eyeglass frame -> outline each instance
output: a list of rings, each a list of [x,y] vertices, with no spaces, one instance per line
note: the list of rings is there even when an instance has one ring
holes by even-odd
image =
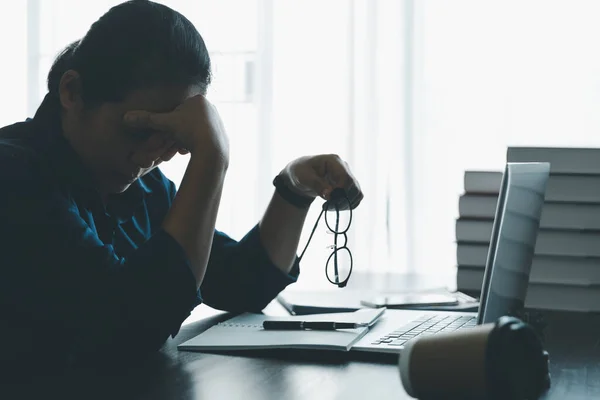
[[[327,227],[332,234],[334,234],[334,244],[327,247],[333,249],[333,251],[328,258],[325,267],[326,276],[329,282],[341,288],[346,286],[352,273],[353,265],[353,259],[351,251],[347,246],[348,239],[347,234],[352,222],[352,207],[349,199],[346,194],[342,191],[343,198],[347,201],[348,206],[348,210],[350,214],[349,218],[348,225],[343,231],[339,232],[339,218],[340,208],[339,210],[340,197],[332,198],[324,203],[321,211],[317,219],[304,249],[298,258],[299,262],[302,258],[314,234],[322,216],[326,211],[334,209],[336,213],[336,230],[332,229],[325,215],[325,222]],[[334,276],[339,277],[339,272],[337,255],[339,250],[346,250],[348,253],[350,261],[350,265],[347,278],[342,281],[334,282],[330,277],[328,271],[328,267],[332,257],[334,258]],[[344,239],[344,245],[339,247],[337,245],[337,235],[343,235]]]

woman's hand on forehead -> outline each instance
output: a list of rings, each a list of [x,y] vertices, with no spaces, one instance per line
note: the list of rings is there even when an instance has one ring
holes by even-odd
[[[184,154],[188,152],[184,149],[179,148],[177,144],[173,144],[158,160],[159,163],[163,162],[167,162],[171,160],[177,153]]]
[[[136,151],[137,152],[151,153],[156,152],[153,157],[155,157],[153,161],[152,166],[145,171],[144,175],[162,163],[170,161],[177,153],[184,154],[189,152],[185,149],[181,148],[175,141],[171,139],[169,134],[159,132],[155,132],[142,143],[140,145]],[[161,148],[164,150],[161,152]]]

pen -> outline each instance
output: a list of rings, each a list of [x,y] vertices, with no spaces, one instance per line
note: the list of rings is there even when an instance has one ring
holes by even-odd
[[[370,326],[366,323],[337,322],[321,321],[270,321],[268,320],[263,322],[263,329],[268,330],[307,330],[305,329],[319,330],[353,329]]]

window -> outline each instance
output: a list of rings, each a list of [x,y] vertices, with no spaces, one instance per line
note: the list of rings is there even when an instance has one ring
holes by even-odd
[[[365,194],[364,203],[355,211],[349,241],[356,270],[403,270],[406,266],[407,244],[405,196],[403,190],[406,180],[404,164],[405,142],[402,132],[405,128],[404,88],[405,20],[407,16],[402,1],[333,1],[305,0],[301,1],[273,1],[273,27],[272,38],[273,90],[271,155],[273,167],[279,167],[297,156],[319,153],[337,153],[351,164]],[[323,275],[331,238],[325,232],[325,226],[321,225],[305,257],[303,274],[313,274],[314,278],[305,280],[311,285],[328,285]],[[320,207],[312,207],[301,243],[303,245],[318,214]]]
[[[0,126],[11,124],[26,117],[28,77],[27,72],[27,11],[26,2],[10,2],[3,5],[0,14],[0,50],[3,56],[0,65],[0,86],[2,90],[0,97],[0,106],[2,110],[0,114]]]
[[[272,177],[293,158],[308,154],[337,153],[350,162],[367,195],[362,207],[356,211],[350,244],[355,257],[355,268],[395,268],[402,263],[389,263],[390,257],[404,257],[403,194],[401,190],[404,175],[392,172],[401,169],[403,139],[399,134],[403,125],[403,109],[397,107],[403,98],[402,82],[403,56],[403,9],[398,2],[345,1],[322,2],[313,0],[298,2],[277,2],[269,0],[188,1],[174,0],[163,2],[183,13],[198,27],[212,56],[215,77],[208,96],[218,107],[226,124],[231,144],[231,163],[216,227],[239,239],[259,220],[273,192]],[[26,66],[28,87],[27,114],[32,115],[46,92],[45,79],[55,55],[69,43],[83,36],[90,25],[111,6],[120,2],[107,0],[86,4],[70,0],[31,0],[24,12],[29,21]],[[324,282],[323,271],[331,238],[322,224],[305,256],[303,280]],[[188,158],[179,156],[160,169],[178,185]],[[302,247],[320,210],[318,205],[311,210],[301,243]]]
[[[248,214],[246,207],[254,208],[253,186],[256,181],[256,151],[252,150],[257,144],[256,104],[253,98],[253,65],[255,61],[257,41],[257,2],[248,0],[242,1],[200,1],[170,0],[163,3],[179,11],[198,27],[202,27],[202,34],[211,54],[214,78],[208,96],[211,101],[216,104],[227,126],[232,146],[228,182],[236,182],[228,185],[224,190],[217,227],[239,239],[256,221],[254,213]],[[84,35],[92,23],[111,7],[122,2],[114,0],[103,0],[85,4],[71,0],[41,0],[32,3],[28,11],[29,15],[38,15],[39,25],[30,28],[35,39],[30,40],[34,45],[30,68],[37,70],[37,81],[28,83],[36,88],[36,97],[29,102],[29,115],[33,113],[47,91],[45,82],[48,71],[56,55],[68,44]],[[182,179],[189,156],[178,156],[160,168],[177,186]],[[240,199],[235,195],[241,193],[249,193],[248,198]],[[246,202],[245,206],[239,207],[240,200]],[[233,9],[237,9],[237,13],[229,13]],[[70,18],[74,14],[78,15],[76,19]]]
[[[207,43],[214,65],[214,83],[208,94],[223,115],[231,141],[231,164],[217,226],[238,239],[259,220],[273,191],[271,178],[293,158],[303,155],[336,152],[350,163],[365,192],[365,200],[356,212],[349,242],[358,269],[452,273],[455,260],[454,225],[464,169],[502,169],[507,144],[596,146],[600,144],[600,52],[596,51],[596,38],[600,37],[600,4],[593,0],[509,0],[500,2],[423,0],[330,0],[277,1],[271,0],[173,0],[163,2],[185,14],[197,27]],[[10,12],[0,14],[2,39],[1,48],[14,62],[2,64],[3,112],[0,122],[6,124],[32,114],[45,92],[45,76],[56,52],[85,33],[91,23],[117,1],[31,0],[9,3]],[[330,237],[321,225],[305,258],[302,280],[311,285],[328,285],[323,275]],[[161,169],[178,185],[188,159],[179,156]],[[319,210],[315,205],[310,212],[300,246],[304,246]]]
[[[597,41],[600,36],[600,3],[594,0],[560,1],[528,0],[489,1],[461,0],[451,1],[415,1],[415,115],[416,123],[413,140],[414,167],[413,171],[415,224],[414,237],[416,264],[421,268],[434,272],[456,262],[454,220],[458,215],[458,197],[463,187],[463,173],[465,169],[491,169],[502,171],[506,156],[506,147],[510,145],[600,146],[600,53],[597,49]]]

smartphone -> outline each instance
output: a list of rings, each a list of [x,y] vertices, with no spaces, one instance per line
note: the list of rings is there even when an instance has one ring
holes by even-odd
[[[373,296],[373,297],[361,300],[361,304],[368,307],[378,308],[382,307],[393,308],[405,308],[416,307],[439,306],[447,306],[458,305],[459,303],[458,299],[454,296],[450,294],[432,293],[407,293],[403,294],[399,293],[398,294],[380,295]]]

